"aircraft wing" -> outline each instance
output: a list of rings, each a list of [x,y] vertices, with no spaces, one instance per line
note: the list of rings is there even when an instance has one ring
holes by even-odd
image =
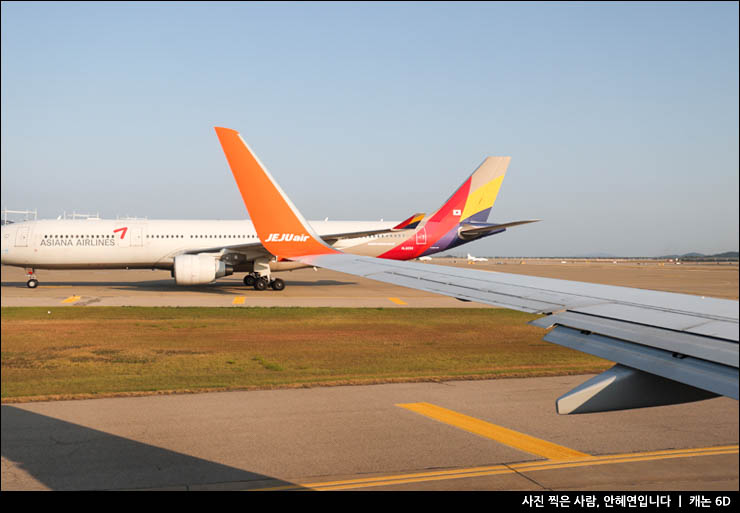
[[[242,255],[250,260],[261,256],[271,256],[271,253],[265,249],[261,241],[249,243],[243,244],[223,245],[207,248],[200,248],[183,251],[182,254],[218,253],[222,253],[222,255]]]
[[[545,340],[622,364],[589,384],[558,400],[558,412],[563,413],[596,411],[681,402],[722,395],[738,399],[738,301],[520,275],[378,259],[345,254],[303,255],[293,258],[306,264],[393,284],[515,310],[548,315],[531,322],[535,326],[554,329],[545,336]],[[690,387],[673,386],[666,380],[685,384]]]
[[[531,323],[544,328],[554,327],[544,338],[549,341],[617,362],[614,367],[559,398],[556,404],[559,413],[580,413],[680,403],[722,395],[738,400],[738,301],[494,272],[374,258],[341,253],[320,240],[293,204],[235,130],[215,128],[259,237],[269,252],[279,257],[379,281],[454,297],[458,299],[548,315]],[[281,233],[293,234],[291,238],[271,236]]]
[[[334,234],[320,235],[321,239],[328,244],[332,244],[339,240],[346,239],[365,237],[373,235],[395,232],[395,228],[387,228],[389,229],[367,230],[363,231],[347,232]]]

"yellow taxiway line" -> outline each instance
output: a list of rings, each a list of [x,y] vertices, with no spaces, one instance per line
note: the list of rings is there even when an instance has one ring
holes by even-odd
[[[70,296],[62,301],[62,303],[73,303],[80,300],[81,298],[81,296]]]
[[[548,460],[531,462],[467,468],[368,478],[315,483],[309,483],[260,489],[253,491],[282,490],[293,490],[308,489],[318,491],[329,491],[394,485],[477,477],[511,474],[520,474],[528,472],[624,463],[652,461],[670,459],[729,454],[738,454],[740,447],[736,445],[688,449],[669,450],[599,456],[587,456],[580,460],[564,461],[552,461]]]
[[[235,305],[245,304],[246,297],[244,296],[238,296],[233,299],[232,304]]]
[[[407,305],[407,303],[398,298],[392,297],[387,298],[392,302],[399,305]]]
[[[527,435],[428,403],[410,403],[396,405],[440,422],[448,424],[542,458],[543,460],[488,466],[434,471],[377,477],[289,485],[257,489],[261,490],[295,490],[306,489],[322,491],[353,489],[477,477],[511,474],[521,474],[529,472],[625,463],[642,462],[669,459],[730,454],[739,454],[740,446],[734,445],[700,448],[662,450],[645,452],[594,456]]]
[[[579,459],[590,455],[521,433],[434,405],[427,403],[412,403],[410,404],[399,404],[398,406],[433,419],[509,446],[522,451],[551,460],[557,461]]]

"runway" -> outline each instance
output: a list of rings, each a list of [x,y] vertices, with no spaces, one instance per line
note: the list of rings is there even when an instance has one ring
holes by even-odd
[[[723,398],[686,405],[588,415],[557,416],[553,403],[555,396],[584,380],[585,376],[527,379],[386,385],[122,398],[2,406],[2,489],[105,490],[138,489],[214,490],[296,489],[449,490],[738,490],[738,402]]]

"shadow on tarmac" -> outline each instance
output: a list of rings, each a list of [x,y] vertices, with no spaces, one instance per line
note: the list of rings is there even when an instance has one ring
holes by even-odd
[[[235,468],[168,450],[31,412],[11,406],[1,406],[2,438],[2,457],[10,461],[45,486],[53,490],[201,489],[224,490],[243,490],[286,486],[292,488],[299,488],[294,484],[271,477]],[[3,491],[9,483],[3,481]]]

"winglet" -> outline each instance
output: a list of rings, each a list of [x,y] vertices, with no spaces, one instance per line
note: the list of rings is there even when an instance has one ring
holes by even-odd
[[[258,236],[265,248],[275,256],[288,259],[300,256],[339,253],[320,239],[272,177],[265,167],[254,154],[237,131],[228,128],[214,127],[245,204]]]

